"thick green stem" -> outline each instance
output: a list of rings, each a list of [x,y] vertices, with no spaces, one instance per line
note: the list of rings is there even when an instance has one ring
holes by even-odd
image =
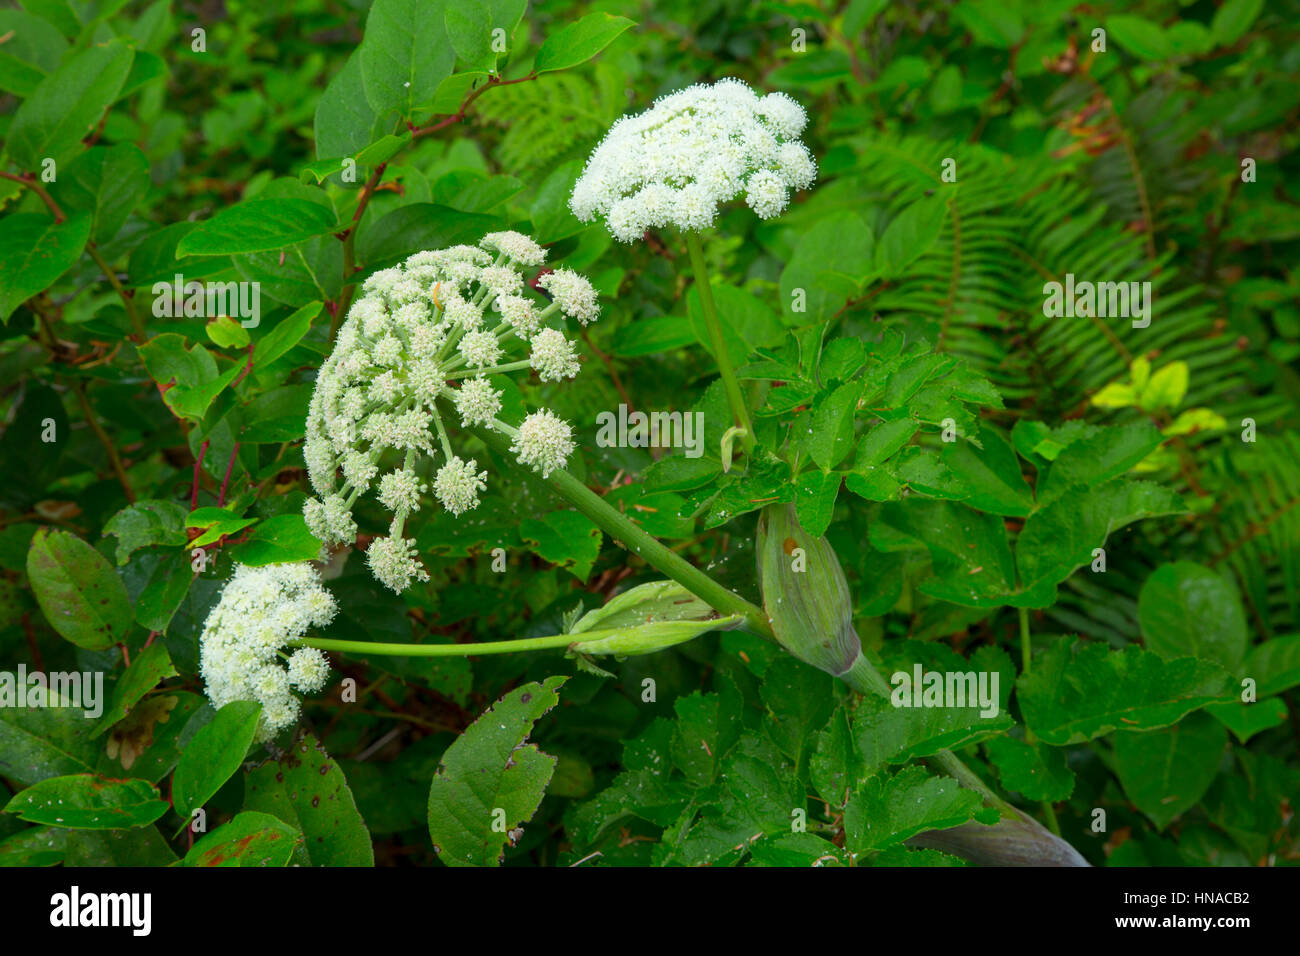
[[[552,489],[613,538],[623,544],[667,576],[681,585],[722,614],[738,614],[745,618],[747,628],[763,636],[771,637],[772,633],[765,612],[723,586],[666,547],[564,470],[553,470],[543,479]],[[497,422],[496,427],[473,429],[474,433],[491,448],[512,458],[510,434],[517,430]]]
[[[685,237],[688,251],[711,345],[722,380],[735,425],[743,429],[742,443],[747,456],[752,454],[755,444],[752,422],[726,347],[721,325],[712,294],[703,250],[698,233],[687,231]]]

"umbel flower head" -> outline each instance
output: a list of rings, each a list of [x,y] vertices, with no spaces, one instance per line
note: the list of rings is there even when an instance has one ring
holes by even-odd
[[[651,228],[675,227],[696,232],[712,225],[720,205],[741,196],[762,219],[779,215],[789,203],[791,190],[807,189],[816,179],[816,163],[799,138],[808,120],[803,107],[786,94],[777,92],[760,97],[742,82],[728,77],[712,85],[697,84],[659,98],[648,111],[619,119],[592,153],[571,197],[570,208],[581,221],[603,217],[614,238],[630,243]]]
[[[503,395],[486,376],[532,369],[544,383],[572,379],[580,369],[575,344],[548,322],[564,315],[586,326],[600,315],[597,295],[587,278],[563,267],[540,275],[534,284],[551,298],[549,303],[531,292],[523,271],[541,265],[547,251],[517,231],[488,234],[478,245],[415,253],[400,266],[371,274],[339,331],[333,352],[320,369],[307,420],[305,458],[316,497],[303,510],[310,531],[327,543],[352,543],[358,531],[352,513],[360,496],[370,492],[393,515],[387,536],[373,540],[366,553],[374,577],[399,594],[415,580],[429,580],[410,539],[404,536],[406,520],[420,509],[424,495],[430,492],[447,511],[458,516],[477,507],[488,476],[474,461],[454,454],[443,416],[453,414],[462,427],[493,427],[513,437],[520,462],[545,474],[564,465],[573,448],[571,425],[544,409],[526,417],[518,431],[498,421]]]
[[[205,623],[200,639],[200,670],[208,697],[217,708],[236,700],[257,701],[263,705],[256,740],[265,742],[297,721],[301,704],[292,691],[315,692],[324,688],[330,668],[323,652],[314,648],[297,648],[287,655],[281,650],[290,642],[304,636],[310,628],[326,626],[335,616],[336,603],[308,562],[254,567],[238,565]]]

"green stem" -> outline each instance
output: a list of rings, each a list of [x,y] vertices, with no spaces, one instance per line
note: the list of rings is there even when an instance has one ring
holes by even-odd
[[[663,545],[563,469],[553,471],[543,479],[553,490],[613,538],[622,543],[654,567],[681,585],[722,614],[738,614],[744,618],[749,629],[762,636],[771,637],[772,631],[764,611],[723,586]],[[491,448],[513,459],[510,437],[518,431],[499,421],[490,428],[477,428],[472,431]]]
[[[1020,632],[1022,661],[1022,674],[1030,673],[1032,656],[1031,633],[1028,608],[1022,607],[1018,609],[1019,628]],[[1040,805],[1051,830],[1055,835],[1060,836],[1060,830],[1054,807],[1050,801],[1043,800]],[[1025,726],[1025,742],[1031,745],[1036,744],[1036,737],[1028,726]]]
[[[741,440],[747,456],[751,456],[755,445],[752,422],[726,347],[721,325],[713,298],[707,270],[707,265],[698,233],[687,231],[685,235],[687,248],[712,348],[735,424],[744,430]]]
[[[605,630],[492,642],[481,642],[457,644],[427,644],[393,643],[317,638],[303,638],[293,642],[291,646],[306,646],[326,650],[387,656],[436,657],[452,657],[543,650],[567,647],[571,644],[613,635],[617,631]]]

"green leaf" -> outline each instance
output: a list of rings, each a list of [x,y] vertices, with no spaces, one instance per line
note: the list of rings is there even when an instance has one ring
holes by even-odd
[[[840,463],[852,448],[853,424],[858,401],[862,393],[862,385],[858,382],[850,382],[837,387],[829,396],[814,407],[811,424],[812,434],[806,444],[814,461],[823,471],[833,468]]]
[[[1128,798],[1162,830],[1181,814],[1196,805],[1214,780],[1227,739],[1224,727],[1205,713],[1195,713],[1170,728],[1144,733],[1117,734],[1114,743],[1115,770]]]
[[[1038,490],[1039,506],[1049,504],[1075,485],[1098,485],[1124,474],[1164,441],[1158,429],[1149,422],[1144,421],[1136,424],[1099,429],[1095,434],[1072,442],[1055,458]]]
[[[223,784],[239,769],[255,737],[262,709],[259,703],[247,701],[232,701],[219,709],[213,719],[198,731],[183,752],[173,777],[172,794],[176,810],[182,816],[188,818],[220,789]]]
[[[1066,756],[1064,751],[1002,735],[984,742],[990,761],[996,767],[1004,789],[1020,793],[1026,800],[1057,802],[1068,799],[1074,790],[1075,776],[1066,765]]]
[[[69,835],[74,832],[60,827],[33,826],[0,840],[0,867],[38,867],[55,865],[64,861]],[[0,18],[0,27],[5,22]]]
[[[154,545],[177,546],[186,543],[185,525],[186,509],[177,502],[157,499],[147,499],[138,501],[119,511],[108,520],[103,529],[104,536],[117,536],[116,559],[118,566],[125,565],[132,554],[139,549]]]
[[[1236,673],[1246,651],[1249,637],[1245,613],[1238,594],[1228,581],[1211,569],[1193,562],[1181,561],[1161,565],[1145,580],[1139,598],[1138,615],[1146,647],[1166,658],[1192,656],[1217,663],[1230,673]]]
[[[63,862],[65,867],[119,867],[170,866],[177,861],[176,854],[170,849],[156,825],[129,829],[101,830],[76,830],[68,832],[66,854]]]
[[[587,14],[577,22],[569,24],[545,39],[535,58],[534,70],[537,74],[567,69],[592,59],[621,34],[635,24],[631,19],[602,12]]]
[[[428,203],[412,203],[397,208],[366,228],[358,240],[358,256],[369,266],[387,265],[408,257],[413,249],[437,249],[459,244],[473,244],[502,224],[498,216],[464,212],[447,206]]]
[[[843,475],[836,472],[824,472],[813,470],[799,476],[795,498],[796,514],[800,524],[809,535],[815,538],[823,536],[830,524]]]
[[[916,200],[896,215],[886,228],[875,248],[875,268],[885,279],[903,275],[908,266],[931,249],[941,233],[948,209],[947,199],[941,194]]]
[[[1053,601],[1055,585],[1064,580],[1076,569],[1092,561],[1094,548],[1102,547],[1113,532],[1138,519],[1181,512],[1185,509],[1180,498],[1164,487],[1144,482],[1119,480],[1094,488],[1076,487],[1029,517],[1016,542],[1016,559],[1026,594],[1017,602],[1018,606],[1045,607]]]
[[[223,210],[184,236],[177,245],[177,254],[181,256],[195,255],[206,256],[278,250],[311,237],[336,231],[340,228],[336,215],[330,207],[307,199],[287,197],[271,199],[254,198]]]
[[[91,240],[101,245],[113,239],[150,187],[149,163],[143,152],[134,143],[121,143],[110,147],[95,147],[79,155],[60,173],[55,187],[51,189],[52,196],[66,212],[84,212],[92,216]]]
[[[980,448],[970,441],[959,441],[945,444],[942,454],[943,464],[965,485],[966,495],[963,500],[971,507],[998,515],[1021,517],[1026,516],[1034,506],[1033,495],[1021,472],[1019,461],[1011,445],[990,427],[981,426],[978,435]]]
[[[1163,29],[1157,24],[1141,17],[1126,15],[1110,16],[1106,21],[1106,29],[1122,47],[1139,58],[1150,60],[1162,60],[1171,56],[1174,51]]]
[[[1256,734],[1281,725],[1287,720],[1288,710],[1282,699],[1277,696],[1249,703],[1239,700],[1208,704],[1204,710],[1233,733],[1243,745]]]
[[[251,339],[243,325],[227,315],[222,315],[209,320],[205,327],[205,332],[211,342],[221,348],[230,348],[239,349],[246,348],[250,343]]]
[[[1041,740],[1056,747],[1080,743],[1117,730],[1145,731],[1162,728],[1178,721],[1184,715],[1225,696],[1226,676],[1217,666],[1188,657],[1170,661],[1135,646],[1114,652],[1101,643],[1060,640],[1035,660],[1033,670],[1017,680],[1018,698],[1027,725]]]
[[[589,577],[593,565],[599,554],[602,541],[602,532],[587,517],[576,511],[549,512],[541,519],[528,518],[519,523],[520,536],[527,546],[546,561],[569,570],[582,582]]]
[[[1183,401],[1189,384],[1189,371],[1187,363],[1182,361],[1175,361],[1166,365],[1151,375],[1144,387],[1140,391],[1140,403],[1142,408],[1147,411],[1176,408]]]
[[[1300,684],[1300,635],[1290,635],[1271,639],[1253,648],[1241,670],[1243,676],[1253,678],[1257,683],[1257,692],[1261,697],[1278,693]]]
[[[58,225],[48,216],[36,214],[15,214],[4,219],[4,229],[0,231],[0,321],[7,322],[12,313],[25,301],[48,288],[79,259],[90,235],[91,217],[83,212]]]
[[[324,307],[322,302],[311,302],[280,321],[254,344],[253,362],[255,368],[263,368],[280,358],[301,341],[310,329],[313,321],[322,313]]]
[[[26,569],[34,594],[49,625],[65,639],[88,650],[102,650],[122,641],[131,627],[132,615],[125,587],[107,560],[82,540],[65,531],[40,529],[32,539],[26,562]]]
[[[55,27],[36,16],[14,9],[0,10],[0,34],[9,38],[0,49],[0,89],[25,97],[30,96],[45,76],[57,68],[68,48],[67,42]]]
[[[245,811],[262,811],[280,819],[303,833],[304,841],[294,852],[294,862],[301,865],[328,866],[374,866],[374,856],[369,835],[341,769],[326,753],[314,737],[308,734],[278,760],[267,762],[249,772],[245,779]]]
[[[552,243],[576,234],[586,227],[573,215],[567,203],[583,167],[582,160],[575,159],[560,165],[551,171],[538,187],[528,212],[532,222],[532,234],[536,241],[542,244]]]
[[[106,110],[118,96],[132,64],[133,49],[124,38],[119,38],[80,51],[43,79],[31,95],[18,108],[9,127],[6,144],[10,156],[22,169],[32,172],[40,170],[44,159],[52,158],[60,168],[79,150],[81,140],[92,132]]]
[[[1215,12],[1210,29],[1217,45],[1232,45],[1248,31],[1263,8],[1264,0],[1225,0]]]
[[[314,118],[315,154],[318,159],[356,155],[376,139],[376,112],[367,99],[363,83],[361,46],[357,46],[349,57],[344,66],[330,81],[318,101]]]
[[[198,840],[185,856],[182,865],[189,867],[283,867],[288,865],[296,848],[302,841],[302,835],[292,826],[269,814],[259,812],[245,811],[236,815],[234,819]]]
[[[1006,732],[1014,723],[999,700],[997,714],[985,716],[977,702],[963,706],[911,706],[911,687],[890,674],[890,682],[895,688],[892,700],[904,701],[902,706],[876,696],[864,698],[854,716],[852,728],[854,740],[867,772],[875,772],[890,764],[900,764],[912,759],[966,746]],[[915,673],[905,669],[909,682]]]
[[[360,49],[360,73],[366,99],[377,116],[387,122],[398,117],[408,121],[415,121],[417,109],[432,102],[440,83],[452,73],[456,54],[446,35],[445,22],[447,3],[442,0],[375,0],[367,17],[364,36]]]
[[[28,822],[74,829],[113,829],[145,826],[160,818],[169,808],[167,802],[160,799],[156,788],[145,781],[137,779],[116,780],[88,773],[48,778],[14,795],[5,808],[5,812],[17,814],[19,818]]]
[[[317,560],[322,543],[308,531],[301,513],[277,515],[260,522],[251,532],[248,540],[231,549],[231,556],[240,563],[251,566]]]
[[[930,776],[921,767],[908,767],[895,774],[872,777],[850,797],[844,813],[845,845],[851,853],[860,853],[882,849],[900,843],[925,831],[953,827],[974,819],[991,824],[997,821],[997,810],[983,808],[982,798],[978,793],[961,788],[952,778]]]
[[[137,349],[149,374],[159,386],[165,403],[179,417],[197,421],[201,420],[214,399],[245,369],[245,362],[233,362],[225,372],[218,373],[216,362],[206,348],[196,343],[188,348],[185,337],[177,333],[164,333],[153,338]]]
[[[544,684],[530,683],[508,693],[479,718],[447,749],[432,780],[428,803],[428,824],[435,851],[443,862],[452,866],[495,866],[503,862],[506,843],[516,841],[509,833],[531,819],[540,803],[557,761],[526,741],[536,721],[558,703],[557,688],[566,681],[566,677],[550,677]]]
[[[496,24],[487,3],[473,2],[447,4],[445,14],[445,27],[448,38],[458,57],[471,69],[494,70],[498,57],[492,48],[492,31]]]
[[[817,734],[829,721],[836,702],[833,679],[827,674],[787,656],[781,656],[766,670],[760,690],[761,697],[769,712],[766,728],[777,746],[798,765],[802,764],[804,755],[811,751]]]
[[[89,739],[94,724],[87,717],[86,709],[73,709],[59,691],[52,691],[51,698],[58,700],[60,706],[33,708],[0,707],[0,774],[19,784],[31,785],[49,777],[88,772],[92,770],[99,748]]]
[[[822,277],[823,272],[834,271],[864,278],[873,257],[874,237],[857,213],[842,211],[820,218],[817,223],[795,242],[793,253],[781,274],[780,287],[783,317],[790,324],[822,323],[831,318],[847,302],[847,294],[828,287]],[[796,312],[802,300],[804,311]]]
[[[163,680],[178,675],[162,642],[157,641],[139,653],[116,683],[112,696],[92,736],[97,737],[111,729],[114,724],[123,719],[135,704]]]
[[[10,469],[0,488],[0,505],[26,511],[34,504],[48,497],[65,449],[71,443],[63,440],[47,441],[51,425],[55,439],[69,435],[69,422],[58,392],[34,379],[27,379],[21,394],[21,399],[10,406],[9,423],[0,437],[0,461],[23,462],[23,469]],[[41,362],[45,361],[45,350],[40,348]],[[23,560],[19,557],[17,565],[11,566],[16,570]],[[4,220],[9,224],[16,216]]]

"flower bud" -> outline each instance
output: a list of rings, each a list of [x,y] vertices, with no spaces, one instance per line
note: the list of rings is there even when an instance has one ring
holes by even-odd
[[[776,638],[783,648],[799,659],[835,676],[849,672],[860,656],[860,641],[852,625],[851,598],[845,577],[832,547],[825,538],[813,538],[800,526],[793,504],[772,504],[760,512],[757,535],[757,564],[763,604]]]

